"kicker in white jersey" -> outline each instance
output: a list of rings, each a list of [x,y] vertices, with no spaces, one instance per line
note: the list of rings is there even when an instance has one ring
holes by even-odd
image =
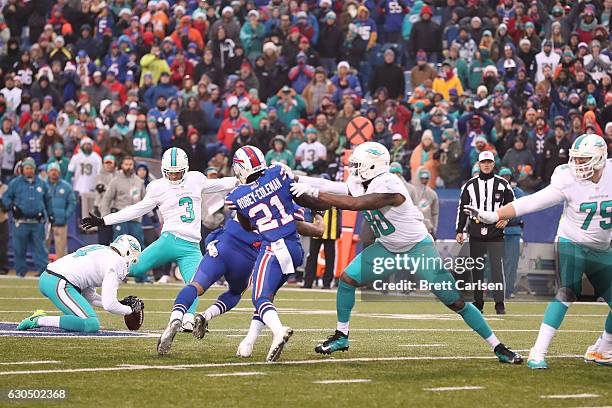
[[[149,212],[158,206],[164,220],[162,232],[168,232],[188,241],[197,243],[201,240],[202,194],[229,191],[235,187],[237,180],[234,176],[212,180],[206,178],[202,173],[194,171],[188,171],[184,180],[179,184],[172,184],[166,178],[157,179],[148,185],[144,199],[140,202],[115,213],[105,216],[104,221],[108,225],[126,222]]]

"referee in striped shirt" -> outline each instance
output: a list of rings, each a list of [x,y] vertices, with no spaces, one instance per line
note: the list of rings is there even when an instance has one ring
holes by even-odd
[[[304,288],[311,288],[316,277],[316,272],[319,252],[322,244],[324,249],[325,259],[325,271],[323,277],[323,289],[329,289],[334,278],[334,274],[336,263],[336,246],[337,240],[340,236],[342,224],[341,211],[334,207],[324,211],[323,220],[325,227],[323,235],[319,238],[311,238],[310,245],[309,254],[305,268]]]
[[[478,164],[480,171],[479,175],[467,181],[462,188],[457,217],[456,234],[456,241],[462,245],[464,241],[463,233],[467,223],[467,231],[469,236],[470,256],[475,262],[472,272],[472,283],[483,282],[484,278],[484,263],[481,261],[487,258],[491,273],[491,278],[493,283],[506,285],[503,270],[504,244],[504,231],[507,221],[500,221],[495,224],[484,224],[473,219],[468,220],[468,216],[464,211],[464,205],[473,205],[482,210],[494,211],[514,200],[514,193],[509,183],[503,178],[494,174],[494,154],[490,151],[484,151],[479,154]],[[505,294],[504,289],[492,291],[495,304],[496,314],[505,314],[504,298]],[[484,305],[483,290],[474,289],[474,305],[482,312]],[[481,260],[480,264],[477,260]],[[479,263],[482,267],[478,267]]]

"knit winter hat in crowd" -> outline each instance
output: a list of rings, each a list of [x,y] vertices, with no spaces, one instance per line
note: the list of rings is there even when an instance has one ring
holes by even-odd
[[[421,17],[426,14],[429,14],[431,17],[433,14],[429,5],[424,5],[421,10],[420,15]]]
[[[430,179],[430,171],[427,169],[423,168],[418,171],[418,178],[421,179]]]
[[[499,172],[499,176],[512,176],[512,171],[510,169],[506,167],[502,167]]]
[[[29,157],[24,158],[21,163],[22,167],[22,168],[28,166],[32,167],[32,168],[36,169],[36,164],[33,158]]]
[[[393,162],[390,164],[389,171],[390,173],[397,174],[401,174],[403,173],[401,164],[398,162]]]
[[[47,164],[46,169],[47,172],[49,172],[52,170],[56,170],[59,172],[61,172],[61,169],[58,163],[57,162],[54,162]]]
[[[106,163],[116,163],[116,158],[115,156],[111,154],[108,154],[104,156],[103,162]]]
[[[347,69],[348,70],[350,70],[350,66],[348,62],[346,61],[342,61],[338,63],[337,68],[338,71],[343,67]]]

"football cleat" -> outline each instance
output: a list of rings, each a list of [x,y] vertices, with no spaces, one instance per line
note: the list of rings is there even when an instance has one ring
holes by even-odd
[[[193,332],[195,324],[194,319],[194,315],[191,313],[185,313],[183,316],[181,330],[183,332]]]
[[[43,310],[36,310],[32,315],[27,318],[22,320],[19,324],[16,329],[20,331],[22,331],[39,327],[38,322],[39,318],[42,317],[46,316],[46,312]]]
[[[500,343],[495,347],[494,352],[498,358],[500,362],[504,363],[513,364],[522,364],[524,358],[519,354],[513,351],[504,345],[505,344]]]
[[[594,362],[599,358],[601,358],[601,354],[598,351],[598,344],[595,344],[588,347],[586,352],[584,356],[584,361],[587,363]]]
[[[180,319],[173,319],[168,325],[158,340],[157,349],[158,354],[163,355],[167,354],[170,350],[173,340],[178,331],[181,329],[182,323]]]
[[[195,317],[195,323],[193,329],[193,333],[194,338],[201,339],[203,338],[208,330],[208,322],[203,314],[196,314]],[[185,324],[186,323],[183,323],[183,328]]]
[[[282,333],[277,336],[273,336],[272,343],[266,359],[267,362],[274,362],[278,360],[286,344],[289,340],[293,333],[293,330],[289,327],[284,327]]]
[[[315,352],[322,354],[330,354],[337,351],[345,351],[349,349],[349,344],[348,335],[346,335],[337,329],[334,334],[330,336],[322,343],[318,344],[315,348]]]
[[[602,352],[598,353],[598,355],[595,360],[596,363],[600,365],[608,366],[612,366],[612,350],[604,352]]]
[[[535,352],[533,348],[532,348],[530,352],[527,364],[528,367],[532,369],[548,369],[548,365],[545,359],[545,354],[543,354]]]
[[[243,358],[247,358],[251,357],[254,345],[253,343],[247,341],[245,337],[239,345],[236,354],[237,357]]]

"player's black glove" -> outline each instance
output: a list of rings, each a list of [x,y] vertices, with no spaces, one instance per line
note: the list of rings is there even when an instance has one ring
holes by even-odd
[[[20,208],[15,205],[13,205],[12,208],[13,216],[15,219],[19,219],[23,217],[23,214]]]
[[[132,312],[135,313],[144,310],[144,302],[141,300],[136,296],[128,296],[118,302],[122,304],[132,308]]]
[[[96,191],[101,194],[105,192],[106,190],[105,185],[100,183],[95,186]]]
[[[95,227],[102,226],[106,225],[103,219],[90,212],[88,217],[83,218],[81,221],[81,226],[85,229],[89,229]]]

